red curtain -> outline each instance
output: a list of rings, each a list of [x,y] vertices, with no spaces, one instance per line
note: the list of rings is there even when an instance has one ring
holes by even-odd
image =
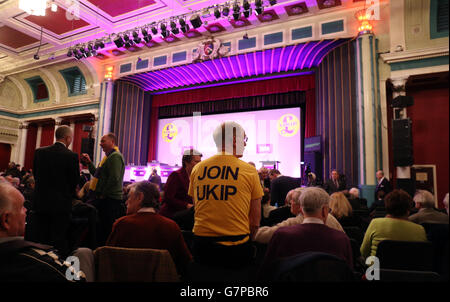
[[[8,164],[10,160],[11,154],[11,146],[10,144],[0,143],[0,171],[6,170],[8,168]]]
[[[35,124],[30,124],[28,127],[27,134],[25,156],[25,161],[24,165],[26,169],[32,169],[33,167],[33,163],[34,153],[36,148],[37,132],[37,125]]]
[[[42,126],[42,131],[41,136],[40,147],[52,145],[54,142],[54,138],[55,124],[45,124],[43,125]]]
[[[163,106],[219,100],[261,95],[291,92],[292,91],[306,91],[306,106],[305,137],[315,136],[315,95],[314,91],[315,85],[315,78],[312,73],[311,75],[306,75],[291,77],[273,79],[212,87],[170,93],[154,95],[152,101],[152,107],[150,117],[150,133],[148,157],[149,162],[156,159],[157,126],[158,118],[158,108]]]

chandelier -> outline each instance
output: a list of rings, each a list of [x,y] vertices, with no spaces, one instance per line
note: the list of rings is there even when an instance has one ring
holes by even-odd
[[[19,9],[23,10],[26,12],[30,15],[41,16],[45,16],[47,7],[51,7],[51,11],[56,12],[57,10],[57,6],[54,0],[19,0]]]

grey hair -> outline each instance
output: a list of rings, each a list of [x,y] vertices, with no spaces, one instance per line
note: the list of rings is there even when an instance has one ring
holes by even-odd
[[[415,201],[413,202],[419,203],[422,207],[427,208],[433,208],[435,204],[434,197],[429,191],[425,190],[418,190],[413,199]]]
[[[10,190],[15,187],[13,187],[9,182],[5,181],[0,181],[0,215],[7,211],[11,211],[12,209],[12,203],[10,197]]]
[[[213,138],[219,152],[224,151],[228,153],[233,154],[233,138],[236,137],[236,155],[243,155],[244,145],[244,141],[245,132],[242,126],[237,123],[233,121],[227,121],[222,123],[214,130],[213,134]]]
[[[55,132],[55,136],[56,140],[60,140],[65,138],[65,137],[73,135],[72,134],[72,130],[69,126],[65,125],[61,125],[63,126],[58,127]]]
[[[288,196],[290,200],[291,198],[295,204],[300,204],[300,197],[302,192],[304,188],[300,187],[299,188],[293,189],[289,191],[286,197],[286,200],[288,200]]]
[[[141,205],[142,208],[149,208],[147,207],[153,208],[157,210],[159,207],[160,192],[159,191],[158,186],[148,181],[142,181],[136,183],[131,186],[131,189],[133,189],[135,194],[140,193],[144,194],[143,195],[143,199]]]
[[[307,214],[311,214],[315,213],[321,209],[324,205],[328,205],[330,200],[330,196],[328,194],[324,189],[316,187],[308,187],[303,189],[301,194],[299,200],[300,205],[303,210],[303,212]]]
[[[359,189],[354,187],[349,190],[349,194],[350,194],[355,197],[358,198],[359,196],[360,191],[359,190]]]

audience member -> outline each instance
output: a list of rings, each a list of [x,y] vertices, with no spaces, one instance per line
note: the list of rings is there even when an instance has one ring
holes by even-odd
[[[362,209],[367,209],[367,201],[365,198],[361,198],[360,196],[360,192],[358,188],[357,188],[354,187],[349,190],[349,196],[348,201],[349,201],[351,205],[353,210],[358,210],[364,208]]]
[[[5,177],[7,176],[11,176],[12,178],[16,177],[20,179],[21,178],[21,174],[19,169],[18,171],[16,164],[14,162],[10,162],[8,165],[8,169],[6,171],[4,175]]]
[[[148,180],[148,181],[157,185],[159,190],[161,191],[162,190],[161,183],[161,178],[159,174],[158,176],[158,172],[157,169],[153,169],[151,174]]]
[[[76,188],[79,181],[79,166],[78,155],[67,148],[73,142],[73,130],[68,126],[64,125],[57,128],[55,132],[56,141],[53,145],[37,149],[34,154],[34,159],[33,166],[35,181],[35,193],[33,203],[31,224],[27,230],[26,239],[32,241],[50,245],[55,247],[61,255],[66,256],[69,251],[67,236],[70,225],[72,201],[76,193]]]
[[[318,182],[316,174],[313,172],[309,172],[307,175],[307,179],[306,186],[308,187],[312,187],[319,186],[319,182]]]
[[[340,175],[337,170],[332,170],[331,173],[330,179],[328,179],[324,185],[324,189],[328,192],[327,193],[331,195],[333,193],[340,191],[346,190],[346,184],[344,180]]]
[[[88,275],[87,277],[82,270],[77,271],[72,267],[70,263],[63,260],[52,247],[24,240],[26,210],[23,195],[15,188],[6,182],[0,182],[0,282],[9,282],[13,281],[20,282],[51,282],[84,281],[94,281],[93,270],[93,258],[92,251],[88,249],[80,249],[72,255],[79,257],[81,268],[86,267],[86,262],[80,261],[88,258],[91,268],[85,270]],[[66,276],[73,277],[68,279]]]
[[[140,248],[163,249],[168,250],[172,257],[177,268],[178,274],[184,274],[186,270],[187,264],[191,261],[192,257],[185,243],[180,229],[174,221],[156,213],[156,211],[159,207],[159,200],[160,194],[157,185],[146,181],[142,181],[132,185],[129,193],[129,197],[126,203],[127,207],[127,211],[126,216],[119,218],[114,224],[112,232],[107,241],[106,245],[113,246],[131,248]]]
[[[271,186],[270,190],[271,200],[271,205],[279,207],[283,206],[286,198],[287,193],[291,190],[297,188],[301,186],[301,179],[282,175],[279,170],[273,169],[269,172],[269,176],[271,180]]]
[[[192,169],[188,194],[193,197],[195,208],[195,215],[193,249],[194,258],[196,262],[229,267],[240,267],[253,261],[254,248],[251,242],[260,224],[261,208],[261,199],[263,192],[256,169],[247,163],[239,159],[243,154],[247,139],[244,129],[235,122],[224,122],[213,131],[213,138],[218,150],[217,154],[199,163]]]
[[[31,211],[34,198],[34,196],[35,182],[34,177],[28,177],[24,185],[24,190],[22,193],[25,199],[25,207],[28,208],[26,209]]]
[[[264,224],[261,226],[272,226],[282,222],[289,218],[294,217],[296,216],[291,212],[291,204],[296,197],[299,195],[295,195],[298,188],[296,189],[290,190],[286,196],[285,203],[283,206],[274,209],[269,212],[269,215],[267,219],[264,219]]]
[[[262,218],[266,219],[269,218],[270,212],[273,210],[277,209],[277,207],[271,205],[270,202],[270,194],[269,192],[265,192],[261,200],[262,214]]]
[[[162,200],[162,205],[159,214],[172,219],[176,213],[190,208],[193,206],[192,197],[188,195],[189,183],[189,178],[194,167],[197,164],[201,161],[202,154],[198,151],[194,149],[184,150],[182,161],[182,168],[171,173],[168,178],[164,188],[164,196]]]
[[[379,242],[383,240],[425,241],[427,241],[426,233],[423,227],[408,220],[409,211],[412,200],[408,193],[402,190],[394,190],[385,197],[385,204],[387,215],[383,218],[376,218],[371,221],[366,231],[360,250],[364,259],[369,256],[375,256]]]
[[[269,170],[265,167],[261,167],[258,171],[258,173],[262,187],[264,192],[269,192],[270,190],[270,185]]]
[[[384,172],[381,170],[380,170],[376,172],[377,185],[375,191],[375,199],[379,198],[378,197],[378,193],[379,191],[383,191],[385,196],[392,191],[392,187],[389,180],[386,177],[385,179]]]
[[[93,164],[88,154],[84,153],[82,155],[84,164],[88,165],[89,171],[93,176],[90,182],[90,189],[95,197],[92,203],[97,209],[99,218],[98,239],[98,245],[100,246],[104,244],[111,231],[114,221],[125,214],[125,211],[122,198],[123,192],[123,177],[125,169],[124,159],[116,144],[116,136],[112,133],[108,133],[101,138],[100,145],[105,154],[97,169]]]
[[[351,204],[342,192],[336,192],[330,195],[330,202],[329,206],[331,211],[331,214],[337,219],[341,226],[345,227],[350,226],[361,226],[361,221],[358,216],[353,215],[353,212]]]
[[[266,279],[271,272],[273,263],[279,259],[307,252],[321,252],[334,255],[346,261],[350,268],[353,269],[352,251],[349,239],[345,233],[331,228],[325,225],[329,214],[329,196],[323,189],[315,187],[309,187],[302,190],[299,200],[298,206],[303,217],[303,223],[280,228],[273,234],[268,246],[264,261],[261,267],[260,276],[261,279]]]
[[[265,244],[269,242],[276,231],[280,228],[304,223],[304,217],[301,211],[300,203],[300,199],[301,195],[305,188],[296,188],[298,189],[291,190],[288,194],[290,201],[286,200],[290,205],[290,210],[292,215],[293,216],[273,226],[263,226],[259,228],[255,236],[254,241]],[[329,227],[340,231],[344,232],[343,228],[337,220],[329,213],[325,224]]]
[[[408,219],[413,222],[420,224],[424,223],[449,224],[449,216],[445,214],[434,209],[435,202],[434,197],[429,191],[423,190],[418,190],[413,199],[415,203],[415,207],[418,209],[418,213],[411,215]]]
[[[374,216],[375,210],[379,209],[384,211],[385,209],[385,202],[384,200],[385,196],[385,192],[383,191],[379,191],[377,194],[377,199],[373,202],[369,208],[369,210],[370,216]]]

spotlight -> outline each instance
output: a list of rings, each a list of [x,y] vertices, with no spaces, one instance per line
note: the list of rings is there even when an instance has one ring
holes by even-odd
[[[139,44],[142,40],[139,36],[138,32],[137,31],[133,31],[132,36],[133,34],[133,40],[135,44]]]
[[[243,39],[249,39],[248,35],[246,32],[243,37]]]
[[[163,38],[167,38],[168,34],[169,36],[169,31],[168,33],[166,25],[165,23],[161,23],[160,27],[161,31],[161,35]]]
[[[151,30],[154,36],[155,35],[158,33],[158,32],[157,28],[154,26],[151,28]]]
[[[88,48],[89,51],[92,51],[93,49],[93,47],[92,43],[89,43],[87,48]]]
[[[256,0],[255,3],[255,11],[257,15],[261,15],[263,13],[264,9],[262,5],[262,0]]]
[[[245,18],[249,18],[249,17],[251,14],[251,9],[247,10],[244,10],[243,15],[244,13]]]
[[[218,6],[216,6],[214,10],[214,15],[218,20],[221,16],[221,13]]]
[[[104,42],[101,40],[97,40],[94,45],[94,49],[97,50],[101,48],[104,48],[105,46]]]
[[[143,36],[144,37],[148,36],[148,32],[144,27],[143,29],[142,27],[141,32]]]
[[[269,0],[270,5],[272,6],[276,4],[277,4],[277,0]]]
[[[133,44],[133,40],[131,40],[128,34],[124,34],[123,37],[123,38],[125,42],[125,47],[128,48],[132,46]]]
[[[197,28],[201,26],[202,24],[201,17],[196,14],[191,17],[190,22],[194,28]]]
[[[236,1],[233,7],[233,17],[235,21],[239,20],[240,18],[240,7]]]
[[[119,35],[117,35],[115,40],[113,40],[113,41],[118,48],[119,48],[124,46],[124,42],[121,36]]]
[[[250,9],[250,5],[248,1],[246,0],[244,0],[243,5],[244,10],[249,10]]]
[[[73,54],[73,52],[70,48],[67,53],[67,57],[71,57]]]
[[[230,11],[230,8],[227,6],[225,6],[222,10],[222,15],[224,16],[228,16]]]
[[[36,60],[39,60],[40,58],[38,54],[35,54],[33,58]]]
[[[171,32],[176,35],[177,34],[179,33],[179,29],[177,27],[176,23],[172,20],[170,23],[171,28]]]

